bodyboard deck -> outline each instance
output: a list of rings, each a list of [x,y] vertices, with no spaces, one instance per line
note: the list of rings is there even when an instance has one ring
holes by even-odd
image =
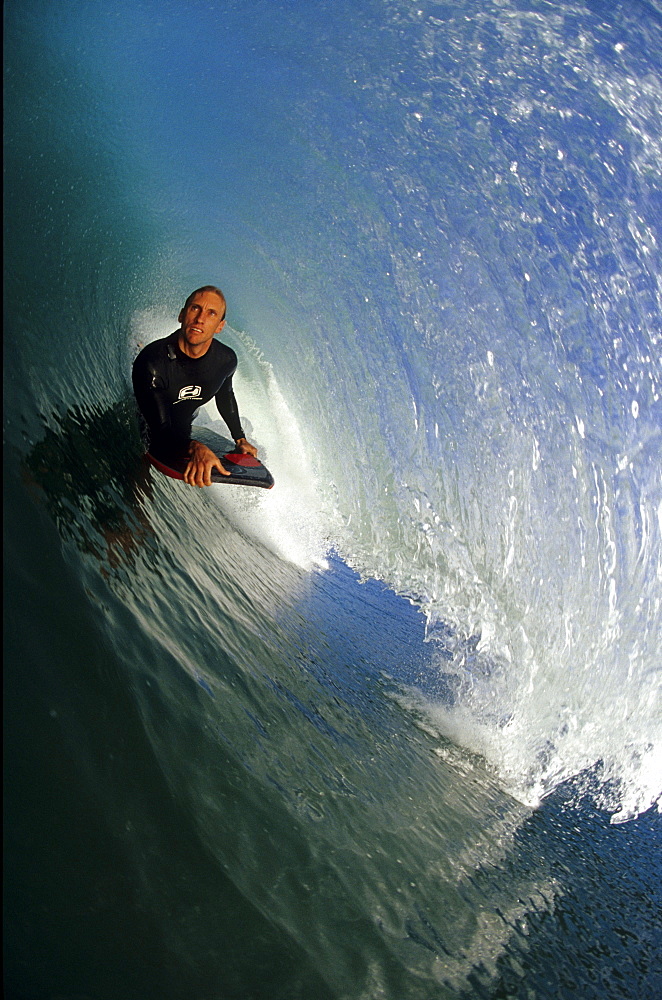
[[[234,451],[227,451],[227,442],[217,434],[205,429],[205,434],[197,434],[197,427],[194,431],[196,440],[200,440],[214,451],[230,474],[225,476],[213,469],[211,478],[213,484],[224,484],[245,485],[271,489],[275,483],[271,473],[259,460],[251,456]],[[154,457],[148,450],[146,459],[160,472],[174,479],[183,480],[186,467],[188,463],[188,456],[166,460]]]

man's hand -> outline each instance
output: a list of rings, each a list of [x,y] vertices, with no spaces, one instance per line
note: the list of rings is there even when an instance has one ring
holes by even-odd
[[[250,455],[254,458],[257,458],[257,448],[248,442],[246,438],[238,438],[235,443],[235,450],[241,453]]]
[[[218,456],[206,446],[200,442],[192,440],[189,449],[190,458],[184,473],[184,480],[187,484],[199,487],[212,485],[211,474],[213,469],[217,469],[223,476],[231,474],[224,468]]]

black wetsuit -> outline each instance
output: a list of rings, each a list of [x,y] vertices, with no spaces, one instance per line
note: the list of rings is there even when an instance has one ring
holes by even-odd
[[[140,409],[148,428],[150,453],[162,460],[186,455],[191,439],[191,425],[198,408],[215,397],[218,410],[227,425],[234,440],[245,437],[232,387],[232,378],[237,366],[237,356],[232,349],[216,340],[212,340],[208,351],[198,359],[189,358],[178,346],[179,330],[169,336],[148,344],[135,359],[132,373],[134,392]]]

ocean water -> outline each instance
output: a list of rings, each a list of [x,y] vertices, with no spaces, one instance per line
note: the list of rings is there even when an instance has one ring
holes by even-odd
[[[662,263],[662,8],[658,0],[335,0],[131,0],[10,0],[5,6],[5,893],[5,994],[16,1000],[468,1000],[472,998],[655,998],[662,995],[662,704]],[[146,469],[130,389],[130,366],[140,345],[171,331],[189,290],[218,282],[229,299],[225,339],[240,355],[235,385],[245,427],[277,481],[271,492],[223,487],[195,491]],[[224,432],[212,409],[199,420]]]

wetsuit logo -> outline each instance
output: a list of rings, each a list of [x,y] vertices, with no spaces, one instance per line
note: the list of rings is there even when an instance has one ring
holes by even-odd
[[[202,393],[202,387],[197,385],[189,385],[191,386],[186,386],[180,389],[178,399],[174,402],[184,401],[200,397]]]

